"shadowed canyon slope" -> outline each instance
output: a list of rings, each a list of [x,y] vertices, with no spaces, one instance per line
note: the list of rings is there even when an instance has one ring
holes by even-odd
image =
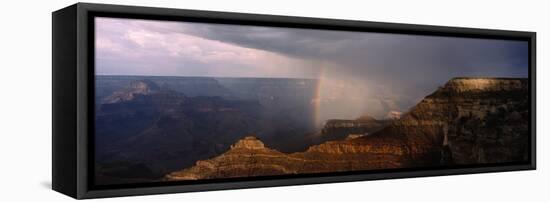
[[[197,77],[112,76],[97,76],[96,80],[95,141],[95,175],[97,184],[108,184],[149,181],[156,181],[168,173],[183,168],[193,166],[198,160],[211,158],[226,152],[232,144],[249,134],[254,134],[272,148],[287,153],[303,151],[310,146],[332,140],[344,138],[351,133],[358,135],[370,133],[381,129],[388,121],[378,120],[365,116],[355,120],[331,120],[322,128],[314,124],[315,105],[311,102],[316,96],[317,80],[305,79],[263,78],[221,78]]]
[[[312,146],[302,152],[284,153],[270,148],[254,136],[248,136],[236,142],[224,153],[211,159],[197,161],[194,166],[165,175],[165,180],[186,180],[309,173],[335,172],[380,169],[402,168],[449,165],[467,165],[489,163],[518,162],[528,160],[529,138],[528,124],[529,116],[528,79],[496,78],[455,78],[445,84],[397,119],[374,133],[359,135],[353,133],[353,128],[349,128],[349,137]]]

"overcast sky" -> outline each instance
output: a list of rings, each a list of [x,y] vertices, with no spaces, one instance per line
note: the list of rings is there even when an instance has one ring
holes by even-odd
[[[369,91],[370,95],[391,99],[404,100],[396,97],[407,97],[413,103],[453,77],[463,76],[516,77],[527,77],[528,61],[528,42],[498,40],[372,33],[286,28],[195,23],[107,18],[96,18],[96,74],[105,75],[158,75],[183,76],[256,77],[322,78],[339,82],[345,81],[358,90]],[[402,106],[412,105],[408,103]]]

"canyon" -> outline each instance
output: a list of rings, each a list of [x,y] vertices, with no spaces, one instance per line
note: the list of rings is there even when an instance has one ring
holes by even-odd
[[[272,148],[287,153],[302,151],[313,145],[347,137],[350,132],[359,135],[368,134],[380,129],[389,122],[382,120],[376,120],[367,116],[361,117],[355,120],[329,120],[324,127],[319,127],[314,124],[314,116],[315,105],[310,101],[316,97],[316,80],[306,79],[260,78],[169,77],[141,76],[96,76],[95,136],[95,180],[97,184],[113,184],[154,181],[160,179],[167,173],[194,165],[197,161],[217,156],[230,149],[231,145],[248,134],[253,134]]]
[[[528,79],[520,78],[492,78],[476,77],[474,78],[453,78],[426,97],[408,111],[383,122],[367,117],[360,118],[356,120],[329,120],[321,133],[341,133],[337,139],[310,146],[303,151],[293,152],[282,152],[271,148],[255,134],[249,134],[230,146],[223,154],[207,159],[199,160],[192,166],[164,175],[163,180],[190,180],[316,173],[326,173],[383,169],[433,167],[455,165],[477,165],[482,164],[524,162],[528,160],[529,140],[529,94]],[[375,123],[367,125],[373,130],[365,131],[364,121]]]

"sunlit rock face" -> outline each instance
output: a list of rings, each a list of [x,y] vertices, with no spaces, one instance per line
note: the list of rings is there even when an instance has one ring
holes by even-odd
[[[197,162],[194,167],[171,173],[166,176],[166,180],[204,179],[304,173],[315,173],[434,166],[459,164],[467,165],[489,163],[528,161],[528,121],[529,116],[528,89],[528,79],[490,78],[457,78],[451,80],[432,94],[426,97],[408,112],[379,131],[366,135],[359,135],[337,141],[330,141],[310,147],[305,151],[287,154],[270,149],[254,137],[247,137],[237,142],[229,151],[215,158]],[[333,124],[333,127],[350,127],[354,124],[362,125],[352,121]]]
[[[528,84],[527,80],[523,79],[507,78],[470,78],[458,77],[460,78],[455,78],[449,81],[441,90],[446,91],[462,92],[481,91],[488,91],[486,92],[495,91],[512,91],[526,89]]]
[[[470,86],[469,91],[463,91],[462,96],[452,96],[445,97],[445,94],[433,94],[432,98],[436,106],[442,107],[451,106],[457,106],[447,110],[454,116],[449,116],[442,128],[442,132],[447,135],[447,143],[451,153],[453,163],[458,164],[515,162],[528,160],[529,138],[529,121],[528,79],[510,79],[506,78],[496,79],[473,79],[459,78],[451,81],[449,87],[459,83],[463,86]],[[445,114],[441,108],[438,113]]]
[[[442,150],[450,149],[452,161],[446,163],[461,164],[494,163],[527,160],[528,136],[528,79],[488,78],[457,78],[450,81],[438,90],[424,99],[408,113],[388,127],[380,131],[378,135],[401,137],[408,140],[407,145],[410,149],[410,157],[416,161],[438,165],[437,159],[441,159]]]
[[[237,149],[241,148],[243,149],[260,150],[265,148],[264,144],[260,140],[253,136],[248,136],[244,138],[238,141],[238,142],[231,146],[231,149]]]
[[[198,161],[193,167],[179,171],[173,172],[165,176],[165,180],[185,180],[206,179],[276,175],[307,173],[340,172],[358,170],[363,170],[387,168],[397,168],[402,167],[403,148],[398,144],[393,144],[389,142],[383,143],[379,142],[372,144],[365,144],[360,141],[330,141],[323,144],[311,147],[307,151],[289,154],[286,154],[263,146],[263,143],[258,140],[251,141],[252,137],[248,137],[235,143],[228,152],[211,159]]]
[[[268,175],[287,174],[295,172],[292,168],[293,161],[285,154],[272,149],[266,148],[260,140],[253,136],[247,136],[231,146],[229,150],[223,154],[212,159],[197,161],[193,167],[168,174],[165,178],[168,180],[182,180],[199,179],[222,178],[231,177],[254,176]]]

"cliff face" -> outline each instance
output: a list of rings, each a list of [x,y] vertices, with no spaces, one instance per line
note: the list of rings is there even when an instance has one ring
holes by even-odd
[[[230,147],[230,150],[221,155],[209,160],[201,160],[196,162],[195,166],[190,168],[168,174],[165,179],[172,180],[185,180],[202,179],[226,177],[254,176],[267,175],[272,175],[292,173],[291,169],[288,162],[289,158],[286,154],[265,147],[263,143],[254,136],[247,136]]]
[[[352,120],[336,119],[327,120],[323,127],[317,135],[317,141],[309,145],[314,145],[323,143],[328,141],[344,139],[353,139],[368,135],[380,130],[389,124],[392,120],[387,119],[385,120],[378,120],[374,118],[367,115],[364,115],[360,117]],[[308,148],[306,148],[299,151],[303,151]]]
[[[382,128],[390,122],[387,120],[378,120],[373,118],[369,116],[363,116],[359,118],[354,120],[342,120],[336,119],[328,120],[325,124],[321,132],[321,133],[325,135],[340,136],[344,137],[350,134],[359,134],[366,135]]]
[[[195,165],[190,168],[170,173],[165,176],[165,180],[189,180],[259,176],[310,173],[337,172],[359,170],[377,169],[386,168],[397,168],[402,167],[401,157],[404,152],[401,147],[389,144],[385,145],[369,145],[360,143],[353,141],[330,141],[320,145],[314,146],[303,152],[287,154],[265,147],[263,143],[254,136],[248,136],[234,144],[227,152],[211,159],[197,161]]]
[[[302,152],[287,154],[266,148],[260,141],[252,137],[248,137],[238,142],[227,152],[217,157],[207,160],[199,161],[193,167],[168,174],[165,178],[169,180],[201,179],[306,173],[332,172],[442,165],[492,163],[525,161],[528,157],[528,83],[528,79],[480,78],[457,78],[451,80],[432,94],[428,96],[408,112],[382,129],[369,135],[355,136],[337,141],[330,141],[313,146]],[[340,125],[354,127],[351,121],[339,123]]]
[[[450,163],[461,164],[492,163],[526,161],[528,157],[528,144],[529,140],[528,127],[529,116],[528,79],[495,79],[481,78],[477,79],[460,78],[452,80],[441,89],[437,91],[422,102],[412,115],[417,120],[427,121],[431,117],[421,116],[430,113],[432,118],[441,120],[439,133],[431,134],[439,139],[443,138],[443,146],[450,151]]]
[[[399,121],[395,122],[390,126],[380,131],[379,136],[392,136],[408,140],[406,144],[410,149],[411,158],[434,164],[442,163],[460,164],[493,163],[526,160],[527,155],[528,131],[528,81],[524,79],[457,78],[452,80],[435,92],[424,99]],[[444,157],[441,156],[441,152],[450,150],[450,154]]]

